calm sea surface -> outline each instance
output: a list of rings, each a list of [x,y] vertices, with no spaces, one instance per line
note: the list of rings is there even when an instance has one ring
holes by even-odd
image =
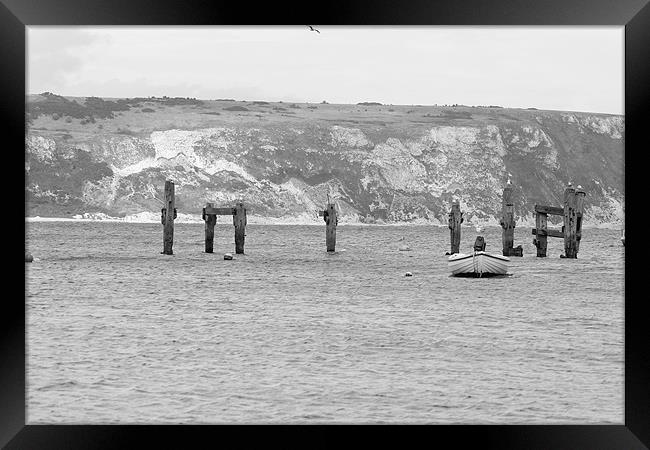
[[[248,225],[244,254],[225,262],[223,252],[234,252],[234,226],[218,223],[215,232],[215,254],[204,254],[203,224],[176,224],[173,256],[163,255],[161,224],[40,222],[27,224],[27,247],[37,260],[26,265],[27,351],[27,423],[503,423],[601,423],[624,423],[624,250],[616,230],[585,229],[577,260],[561,259],[563,239],[549,238],[548,258],[536,258],[530,228],[515,228],[515,244],[524,246],[524,258],[512,257],[508,277],[475,279],[450,277],[445,252],[449,250],[449,229],[430,226],[338,226],[336,254],[325,253],[325,226]],[[501,254],[501,228],[484,230],[488,251]],[[462,228],[461,252],[470,250],[477,234],[472,227]],[[407,244],[413,251],[397,250]]]

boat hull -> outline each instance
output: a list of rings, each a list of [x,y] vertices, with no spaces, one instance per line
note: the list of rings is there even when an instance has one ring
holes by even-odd
[[[507,273],[509,258],[499,255],[495,255],[482,251],[478,251],[471,254],[465,254],[459,253],[451,255],[448,260],[448,266],[454,276],[475,276],[479,277],[483,276],[504,275]]]

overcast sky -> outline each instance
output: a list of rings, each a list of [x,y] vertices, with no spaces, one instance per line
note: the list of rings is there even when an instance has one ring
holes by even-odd
[[[131,97],[164,96],[195,97],[201,99],[232,98],[239,100],[348,103],[375,101],[388,104],[465,104],[596,112],[624,114],[624,27],[521,27],[448,27],[419,26],[377,27],[315,26],[321,33],[311,32],[307,26],[214,27],[89,27],[27,26],[27,93],[51,92],[68,96]]]

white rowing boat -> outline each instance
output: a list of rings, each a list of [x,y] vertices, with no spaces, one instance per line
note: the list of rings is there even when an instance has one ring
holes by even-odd
[[[458,276],[474,276],[478,277],[496,275],[503,275],[507,273],[509,258],[504,256],[491,254],[484,251],[475,251],[470,254],[456,253],[449,256],[448,265],[453,275]]]

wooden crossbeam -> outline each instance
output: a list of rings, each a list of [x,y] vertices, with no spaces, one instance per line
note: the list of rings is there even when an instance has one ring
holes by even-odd
[[[546,232],[544,235],[544,230],[540,230],[539,234],[536,228],[532,228],[532,233],[533,235],[546,236],[562,238],[564,238],[564,232],[560,230],[550,229],[546,230]]]
[[[235,214],[235,208],[229,207],[217,208],[219,207],[206,207],[205,210],[205,214],[208,215],[231,215]]]
[[[535,205],[535,212],[554,215],[559,215],[563,216],[564,214],[564,208],[558,207],[547,206],[539,205]]]

